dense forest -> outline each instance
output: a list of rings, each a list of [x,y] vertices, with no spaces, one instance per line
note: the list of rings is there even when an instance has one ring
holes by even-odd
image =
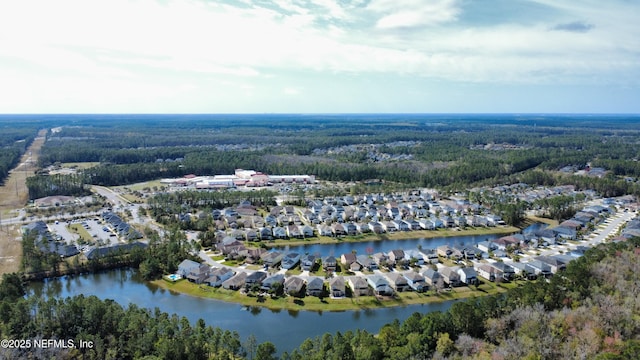
[[[18,124],[17,126],[6,124],[0,122],[0,184],[5,181],[11,169],[17,165],[21,157],[37,135],[38,127],[34,126],[31,124]]]
[[[500,295],[482,297],[454,303],[447,312],[415,313],[403,322],[395,321],[382,327],[376,335],[363,331],[329,334],[306,340],[296,349],[281,354],[281,359],[419,359],[428,358],[451,359],[551,359],[636,359],[640,357],[640,301],[637,296],[640,291],[640,239],[633,239],[626,242],[604,244],[587,251],[584,256],[568,264],[567,269],[549,281],[541,280],[527,283]],[[49,338],[93,341],[95,345],[92,349],[1,349],[0,356],[13,359],[25,358],[108,359],[272,359],[276,358],[277,350],[271,343],[258,344],[252,336],[242,342],[237,333],[209,327],[202,321],[192,324],[186,319],[133,305],[124,308],[113,301],[81,296],[61,300],[26,297],[21,278],[15,274],[5,275],[0,286],[0,336],[10,339],[28,339]]]
[[[415,313],[403,322],[396,321],[381,328],[376,337],[365,332],[328,334],[314,339],[308,339],[288,356],[292,359],[418,359],[426,358],[461,359],[640,359],[640,321],[637,315],[640,310],[640,302],[637,297],[640,282],[639,273],[640,240],[636,239],[628,242],[601,245],[588,251],[584,256],[570,263],[564,273],[554,276],[550,281],[540,280],[513,289],[502,295],[485,297],[454,303],[447,312]]]
[[[637,186],[622,178],[640,176],[639,153],[637,139],[640,127],[633,117],[614,116],[585,117],[566,115],[549,116],[465,115],[185,115],[96,116],[47,119],[61,126],[49,133],[39,161],[41,166],[69,162],[95,162],[100,164],[81,172],[82,180],[70,179],[67,187],[77,191],[76,184],[119,185],[188,174],[208,175],[231,174],[237,168],[253,169],[271,174],[311,174],[322,180],[337,181],[362,181],[375,179],[409,185],[460,190],[473,185],[484,185],[518,181],[539,182],[530,172],[556,172],[564,167],[580,170],[588,166],[603,167],[611,172],[605,179],[585,179],[555,176],[553,181],[600,189],[609,196],[640,192]],[[32,180],[32,197],[60,193],[63,185],[46,186],[47,179]]]

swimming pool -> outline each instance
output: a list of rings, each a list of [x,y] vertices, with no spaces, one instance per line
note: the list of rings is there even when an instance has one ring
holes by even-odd
[[[166,276],[169,280],[174,281],[180,280],[182,277],[181,275],[177,274],[171,274]]]

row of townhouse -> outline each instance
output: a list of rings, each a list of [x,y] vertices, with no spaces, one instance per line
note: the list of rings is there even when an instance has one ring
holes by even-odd
[[[139,231],[132,227],[126,222],[116,214],[110,211],[102,212],[102,217],[107,224],[116,232],[122,237],[127,240],[134,240],[139,239],[143,237]]]
[[[44,221],[37,221],[26,225],[22,228],[23,234],[34,236],[34,244],[42,253],[55,253],[62,257],[70,257],[79,254],[79,251],[75,244],[66,244],[61,237],[51,233],[47,225]]]

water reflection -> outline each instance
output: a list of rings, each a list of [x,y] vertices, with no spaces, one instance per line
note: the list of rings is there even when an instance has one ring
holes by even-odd
[[[396,319],[403,321],[415,312],[446,311],[453,302],[436,303],[377,309],[364,309],[342,312],[305,311],[291,310],[286,311],[276,310],[265,311],[262,307],[249,307],[208,299],[202,299],[166,290],[144,281],[136,270],[119,269],[93,274],[86,274],[34,282],[29,285],[29,293],[34,296],[63,298],[82,294],[86,296],[94,295],[102,299],[112,299],[124,306],[131,304],[182,316],[194,323],[201,318],[209,325],[238,332],[244,340],[252,333],[259,342],[269,341],[276,345],[280,352],[289,352],[302,343],[306,338],[320,336],[325,333],[354,331],[360,328],[375,334],[384,324],[390,323]],[[484,235],[429,239],[419,239],[316,245],[290,246],[292,251],[322,255],[332,254],[337,255],[355,250],[359,254],[374,252],[387,252],[393,249],[432,248],[443,245],[474,244],[487,239],[495,239],[502,235]],[[545,225],[535,224],[524,231],[535,231]]]
[[[482,241],[496,239],[506,235],[494,234],[488,234],[486,235],[460,236],[433,238],[421,238],[381,241],[353,242],[343,242],[335,244],[310,244],[294,246],[287,246],[281,249],[287,249],[302,254],[312,254],[321,257],[330,255],[337,256],[354,251],[358,254],[367,254],[381,252],[388,252],[395,249],[433,249],[443,245],[474,245]],[[531,232],[548,226],[540,223],[536,223],[523,230],[524,233]]]
[[[451,302],[435,304],[413,305],[404,307],[362,310],[341,312],[326,312],[268,310],[261,307],[249,307],[208,299],[197,298],[164,290],[142,281],[136,271],[120,269],[107,272],[33,282],[29,286],[29,295],[62,298],[79,295],[90,296],[94,295],[102,299],[112,299],[124,306],[131,304],[152,309],[156,308],[167,313],[187,317],[193,324],[202,317],[208,325],[238,332],[244,340],[252,333],[259,342],[269,341],[275,344],[280,352],[290,351],[301,344],[306,338],[320,336],[325,333],[345,332],[351,330],[363,329],[375,334],[384,324],[392,322],[396,318],[402,321],[415,312],[443,311],[449,308]]]

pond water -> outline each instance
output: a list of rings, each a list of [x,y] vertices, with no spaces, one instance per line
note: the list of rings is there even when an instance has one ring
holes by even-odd
[[[243,342],[252,333],[259,342],[269,341],[275,344],[279,352],[290,351],[299,346],[306,338],[320,336],[326,333],[344,332],[351,330],[364,329],[375,334],[382,326],[396,319],[403,321],[415,312],[446,311],[453,302],[378,309],[340,312],[276,311],[258,307],[247,307],[215,300],[198,298],[172,292],[143,281],[135,270],[120,269],[100,273],[51,279],[40,282],[32,282],[29,287],[29,294],[38,296],[64,298],[81,294],[85,296],[94,295],[102,299],[112,299],[124,306],[132,303],[142,307],[159,309],[170,314],[174,313],[187,318],[193,323],[200,318],[204,319],[206,324],[239,333]]]
[[[404,307],[338,312],[280,311],[257,307],[248,308],[237,304],[208,299],[202,299],[172,292],[143,281],[136,270],[120,269],[100,273],[50,279],[40,282],[32,282],[29,286],[29,293],[38,296],[63,298],[82,294],[86,296],[94,295],[102,299],[112,299],[125,307],[132,303],[141,307],[156,308],[168,313],[186,317],[193,323],[202,317],[208,325],[238,332],[243,341],[252,333],[259,342],[269,341],[275,344],[279,352],[290,351],[300,345],[306,338],[320,336],[326,333],[345,332],[349,330],[364,329],[375,334],[382,326],[396,319],[403,321],[415,312],[445,311],[451,306],[452,301],[434,304],[412,305]],[[331,254],[338,255],[355,250],[360,254],[366,253],[368,248],[374,252],[387,251],[398,248],[409,249],[421,247],[432,248],[445,244],[475,244],[481,241],[497,238],[501,235],[484,235],[482,236],[465,236],[444,238],[377,241],[358,243],[345,243],[333,245],[308,245],[289,248],[302,253],[319,253],[323,256]],[[544,226],[543,224],[535,224],[524,231],[533,231]]]
[[[473,245],[486,240],[494,240],[504,236],[504,234],[493,234],[489,235],[465,236],[442,237],[436,238],[425,238],[379,241],[355,242],[346,242],[334,244],[316,244],[280,247],[283,249],[296,252],[302,254],[310,254],[322,256],[326,256],[330,255],[337,256],[354,251],[359,255],[362,254],[382,252],[387,253],[392,250],[397,249],[407,250],[420,248],[425,249],[434,249],[443,245]],[[539,223],[535,223],[523,230],[523,233],[535,231],[546,227],[546,224]]]

